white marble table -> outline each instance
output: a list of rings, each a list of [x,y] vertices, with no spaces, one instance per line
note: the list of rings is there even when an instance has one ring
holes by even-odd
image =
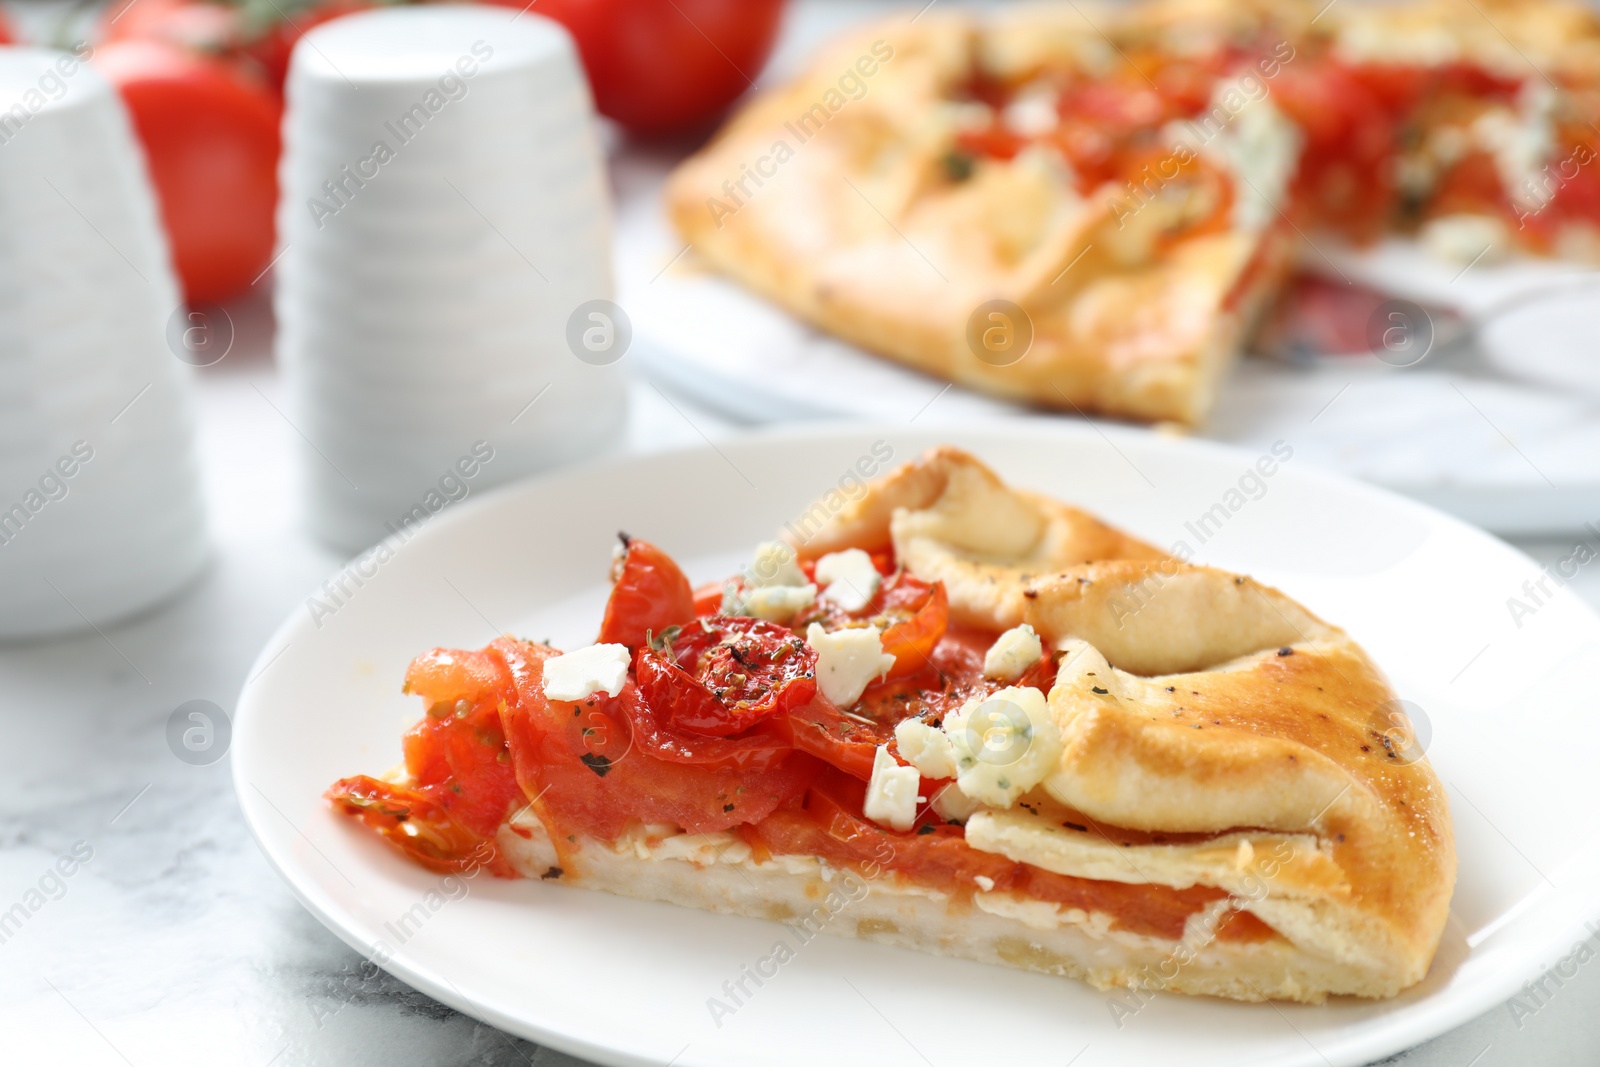
[[[235,308],[243,331],[256,340],[200,374],[201,444],[213,515],[215,561],[196,584],[169,605],[101,632],[0,650],[0,901],[0,915],[45,881],[46,901],[15,931],[0,930],[0,1062],[152,1067],[169,1065],[449,1067],[468,1064],[556,1066],[578,1062],[482,1025],[379,973],[307,914],[272,873],[248,836],[235,803],[227,762],[192,767],[174,757],[164,736],[168,716],[182,702],[203,698],[231,711],[248,667],[268,635],[342,561],[304,535],[292,487],[295,432],[276,411],[277,377],[261,343],[266,311],[261,297]],[[1600,1063],[1600,967],[1585,967],[1532,1015],[1502,1006],[1427,1045],[1385,1062],[1421,1067]],[[737,429],[688,401],[637,381],[629,444],[636,449],[699,443]],[[1573,584],[1583,596],[1600,606],[1600,568],[1588,568]],[[60,882],[45,873],[74,848],[90,857]],[[1543,563],[1567,554],[1569,543],[1524,544]],[[832,11],[846,18],[859,11],[837,3]]]
[[[369,978],[359,957],[309,916],[271,872],[246,833],[235,803],[226,762],[194,767],[175,759],[165,740],[166,718],[181,702],[204,698],[230,710],[253,657],[272,629],[341,561],[303,535],[292,489],[293,430],[266,400],[276,396],[276,374],[263,353],[244,351],[201,373],[202,449],[214,513],[216,561],[196,585],[164,608],[101,632],[0,650],[0,718],[7,732],[0,763],[0,912],[20,900],[77,841],[93,855],[68,879],[46,885],[52,898],[0,944],[0,1061],[98,1065],[363,1065],[558,1064],[574,1062],[466,1018],[382,974]],[[1392,1062],[1414,1067],[1600,1063],[1600,968],[1584,968],[1539,1011],[1518,1020],[1506,1006]],[[694,444],[736,429],[679,397],[669,402],[648,383],[636,382],[630,447]],[[1600,604],[1600,572],[1579,578],[1583,595]],[[1531,544],[1531,554],[1552,561],[1569,550],[1563,544]]]

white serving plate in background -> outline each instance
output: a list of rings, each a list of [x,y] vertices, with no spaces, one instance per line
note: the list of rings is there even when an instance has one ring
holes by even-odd
[[[1437,1035],[1499,1004],[1566,952],[1600,910],[1600,847],[1584,816],[1600,807],[1593,680],[1600,671],[1600,618],[1561,590],[1516,624],[1505,606],[1539,570],[1527,557],[1463,523],[1378,489],[1317,471],[1296,454],[1203,545],[1185,531],[1251,469],[1257,453],[1142,431],[1051,420],[1014,419],[985,425],[805,428],[601,464],[520,483],[457,505],[380,564],[364,563],[332,614],[297,609],[265,647],[238,702],[231,759],[241,810],[270,862],[314,915],[361,953],[388,942],[387,969],[427,994],[500,1028],[602,1064],[717,1067],[845,1065],[951,1067],[993,1061],[1127,1067],[1364,1064]],[[1444,944],[1427,979],[1390,1002],[1336,1001],[1325,1006],[1254,1005],[1162,995],[1119,1027],[1107,995],[1082,984],[844,939],[817,938],[718,1028],[706,1002],[775,943],[778,926],[541,883],[478,878],[397,946],[393,925],[442,884],[327,807],[321,792],[342,775],[380,772],[398,760],[400,731],[420,710],[398,690],[407,661],[434,645],[479,647],[503,630],[565,644],[593,639],[615,530],[624,528],[677,554],[696,582],[721,575],[882,440],[900,462],[941,441],[970,447],[1014,483],[1072,500],[1160,546],[1188,539],[1199,560],[1255,574],[1352,632],[1421,714],[1419,732],[1451,797],[1461,870]]]

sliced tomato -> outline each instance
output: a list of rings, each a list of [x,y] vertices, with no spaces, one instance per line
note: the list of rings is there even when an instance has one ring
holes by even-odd
[[[463,700],[453,708],[448,704],[434,704],[427,715],[407,732],[401,741],[408,773],[417,787],[434,793],[440,806],[464,825],[484,838],[492,838],[520,793],[506,747],[498,710],[500,696],[497,692],[470,704]]]
[[[542,665],[556,650],[503,638],[494,645],[506,658],[515,684],[514,699],[502,705],[501,716],[515,771],[521,787],[562,847],[566,835],[579,830],[609,842],[637,823],[673,823],[692,833],[712,832],[764,817],[783,802],[801,794],[822,765],[807,755],[791,751],[764,767],[695,764],[665,760],[645,752],[632,731],[630,715],[637,714],[639,694],[631,679],[616,699],[600,694],[581,702],[552,701],[543,695]]]
[[[1579,219],[1595,224],[1600,223],[1600,169],[1594,165],[1600,154],[1600,146],[1592,141],[1574,141],[1572,150],[1565,154],[1554,169],[1561,183],[1555,191],[1547,211],[1538,213],[1531,221],[1538,228],[1555,229],[1559,221]]]
[[[697,614],[695,594],[682,570],[665,552],[648,542],[623,536],[624,553],[614,568],[614,585],[607,604],[598,640],[602,643],[620,643],[634,649],[647,643],[647,634],[659,637],[671,628],[689,623]]]
[[[501,877],[515,874],[494,848],[494,838],[513,803],[521,800],[521,792],[505,746],[498,706],[512,692],[510,671],[502,658],[491,650],[475,652],[436,649],[416,659],[407,672],[405,691],[423,696],[429,706],[426,715],[403,736],[402,747],[411,785],[400,786],[363,776],[340,781],[326,795],[341,810],[360,819],[403,852],[437,871],[462,871],[485,865]]]
[[[422,696],[430,705],[442,703],[453,704],[461,700],[475,702],[489,693],[504,693],[511,684],[509,670],[501,656],[491,650],[467,651],[443,648],[437,648],[418,657],[408,666],[402,692]]]
[[[691,736],[667,726],[649,702],[636,692],[635,697],[622,702],[620,711],[627,717],[634,743],[640,750],[657,759],[674,763],[702,765],[725,769],[742,768],[757,771],[770,769],[785,760],[794,748],[793,729],[787,716],[768,717],[734,736]],[[641,664],[640,675],[647,678],[660,667],[657,660]]]
[[[856,716],[847,715],[819,693],[811,702],[794,710],[790,717],[794,748],[818,758],[854,777],[865,780],[870,778],[877,747],[892,738],[892,727]]]
[[[338,780],[325,794],[339,811],[356,818],[407,857],[431,870],[443,873],[460,873],[486,869],[500,877],[516,877],[516,872],[500,853],[493,840],[466,826],[441,804],[436,791],[396,785],[363,775]]]
[[[1482,151],[1468,151],[1441,175],[1429,202],[1428,209],[1430,214],[1442,216],[1461,213],[1515,215],[1500,177],[1499,170],[1492,156]]]

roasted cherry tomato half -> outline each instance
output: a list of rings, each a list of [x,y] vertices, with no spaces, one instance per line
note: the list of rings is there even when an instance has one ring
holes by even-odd
[[[659,637],[670,628],[688,624],[696,615],[695,593],[683,572],[665,552],[648,542],[623,536],[624,552],[613,568],[614,586],[607,604],[598,640],[602,643],[620,643],[634,649],[647,643],[647,634]]]
[[[745,616],[698,620],[655,648],[640,648],[634,664],[642,697],[670,728],[681,732],[713,737],[728,737],[743,732],[766,718],[782,715],[811,700],[815,693],[816,652],[788,628]]]

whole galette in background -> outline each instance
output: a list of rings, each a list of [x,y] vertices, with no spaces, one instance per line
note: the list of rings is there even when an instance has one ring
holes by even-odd
[[[869,350],[984,392],[1055,408],[1193,425],[1204,420],[1226,371],[1309,235],[1321,230],[1362,242],[1389,231],[1416,232],[1431,248],[1464,261],[1513,248],[1594,259],[1600,252],[1600,169],[1595,168],[1600,17],[1579,3],[1454,0],[1327,6],[1291,0],[1159,0],[1102,10],[1069,3],[1026,5],[991,15],[912,10],[835,42],[789,85],[757,95],[710,144],[673,174],[666,207],[677,229],[708,263],[811,323]]]

